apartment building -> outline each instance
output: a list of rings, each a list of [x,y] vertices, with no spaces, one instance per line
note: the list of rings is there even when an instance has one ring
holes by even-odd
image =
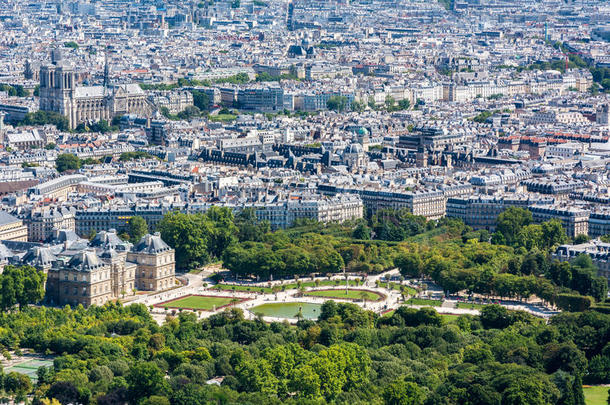
[[[589,220],[588,232],[589,236],[595,238],[607,235],[610,235],[610,209],[602,209],[597,210],[590,213]]]
[[[283,89],[277,85],[277,87],[269,86],[270,87],[246,88],[237,90],[237,102],[240,108],[245,110],[260,111],[276,111],[283,110],[284,100]]]
[[[88,237],[91,233],[101,231],[107,229],[115,229],[120,232],[126,228],[130,219],[134,216],[140,216],[145,219],[150,229],[154,229],[157,224],[170,209],[169,207],[155,206],[150,207],[124,207],[113,209],[101,209],[93,208],[84,210],[80,210],[75,213],[75,230],[78,235],[82,237]]]
[[[27,226],[23,224],[22,220],[19,219],[3,211],[0,211],[0,240],[5,241],[28,241],[28,230]]]
[[[559,219],[562,223],[567,235],[572,238],[582,234],[587,235],[588,233],[589,217],[589,211],[571,206],[547,205],[534,205],[529,207],[529,209],[532,213],[534,222],[544,222],[553,219]]]
[[[434,189],[428,190],[404,191],[406,192],[386,190],[381,190],[353,187],[343,187],[319,184],[318,189],[322,193],[331,195],[342,194],[354,194],[360,197],[365,207],[372,212],[387,208],[396,209],[406,208],[415,215],[425,216],[428,219],[439,219],[445,215],[445,209],[446,197],[443,191]]]
[[[87,176],[83,175],[76,174],[72,175],[67,175],[59,177],[37,185],[28,189],[28,194],[30,197],[37,196],[42,199],[45,198],[61,200],[66,200],[69,193],[75,191],[78,184],[88,180]]]
[[[495,231],[497,219],[498,215],[510,207],[517,207],[527,209],[532,205],[541,202],[552,203],[554,199],[550,198],[542,199],[525,195],[497,196],[490,196],[478,195],[469,197],[457,198],[448,198],[446,208],[446,214],[448,217],[461,219],[465,224],[475,229],[485,229],[491,232]]]
[[[577,245],[568,245],[568,244],[559,246],[553,255],[553,257],[560,261],[568,261],[576,257],[581,254],[585,254],[589,256],[598,269],[598,276],[603,276],[610,280],[610,243],[604,243],[597,238],[586,243]]]
[[[539,178],[526,180],[522,182],[529,192],[534,192],[544,194],[552,194],[554,195],[567,194],[576,189],[584,186],[584,181],[567,178],[555,177]]]
[[[167,108],[170,114],[176,114],[184,110],[188,107],[193,105],[193,94],[189,91],[157,91],[148,96],[154,105],[160,108]]]
[[[28,240],[32,242],[41,242],[46,240],[53,235],[55,229],[61,229],[74,231],[75,227],[74,209],[72,209],[65,207],[59,207],[46,210],[34,211],[25,219],[28,229]]]

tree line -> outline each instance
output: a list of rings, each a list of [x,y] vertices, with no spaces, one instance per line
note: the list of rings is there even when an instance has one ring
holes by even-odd
[[[178,269],[194,269],[212,261],[222,260],[225,267],[239,276],[252,276],[264,279],[315,273],[336,273],[347,267],[350,271],[365,272],[380,272],[391,267],[396,250],[391,246],[373,241],[354,241],[349,235],[353,232],[352,227],[334,224],[346,238],[323,234],[325,225],[314,222],[302,221],[295,223],[293,228],[271,232],[269,221],[258,221],[254,209],[245,209],[236,214],[228,208],[213,207],[204,213],[189,214],[177,212],[168,213],[156,227],[163,239],[176,250],[177,265]]]

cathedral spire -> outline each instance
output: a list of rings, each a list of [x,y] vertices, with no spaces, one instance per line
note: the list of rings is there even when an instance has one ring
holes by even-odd
[[[104,70],[103,85],[105,89],[107,89],[110,83],[109,80],[109,70],[108,57],[108,53],[106,50],[105,55],[105,63]]]

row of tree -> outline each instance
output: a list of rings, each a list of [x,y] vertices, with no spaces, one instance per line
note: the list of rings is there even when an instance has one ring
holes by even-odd
[[[254,209],[241,210],[236,216],[230,209],[213,207],[204,213],[188,214],[176,212],[167,214],[157,227],[163,239],[176,250],[177,268],[188,269],[196,268],[211,261],[222,259],[225,267],[240,276],[256,276],[260,278],[279,277],[317,273],[336,273],[347,267],[350,271],[367,272],[379,272],[392,266],[396,249],[383,243],[357,241],[320,234],[323,224],[305,222],[297,224],[296,228],[271,232],[269,221],[258,221]],[[353,232],[351,228],[346,227],[347,235]]]
[[[75,155],[68,153],[59,154],[55,163],[57,171],[61,173],[68,171],[72,171],[80,169],[83,165],[92,164],[97,164],[101,163],[101,159],[96,159],[90,158],[82,159]],[[120,155],[119,160],[123,162],[138,159],[144,159],[153,158],[153,156],[146,152],[142,151],[136,151],[134,152],[125,152]]]
[[[533,250],[528,253],[520,254],[509,247],[470,240],[466,244],[450,243],[425,248],[415,245],[411,245],[395,258],[394,262],[404,277],[428,277],[432,279],[448,293],[456,293],[462,291],[490,296],[526,299],[534,295],[548,302],[557,304],[567,309],[565,299],[557,301],[558,294],[578,294],[592,297],[597,301],[604,301],[607,293],[607,280],[596,275],[597,270],[588,256],[582,255],[572,262],[551,261],[550,257],[540,251]],[[590,306],[590,300],[586,299],[580,302],[589,302],[585,309]]]

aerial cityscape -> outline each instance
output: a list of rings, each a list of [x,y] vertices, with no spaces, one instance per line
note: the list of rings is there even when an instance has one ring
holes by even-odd
[[[607,405],[610,397],[610,0],[0,0],[0,381],[0,403],[56,405],[325,404],[382,405]]]

